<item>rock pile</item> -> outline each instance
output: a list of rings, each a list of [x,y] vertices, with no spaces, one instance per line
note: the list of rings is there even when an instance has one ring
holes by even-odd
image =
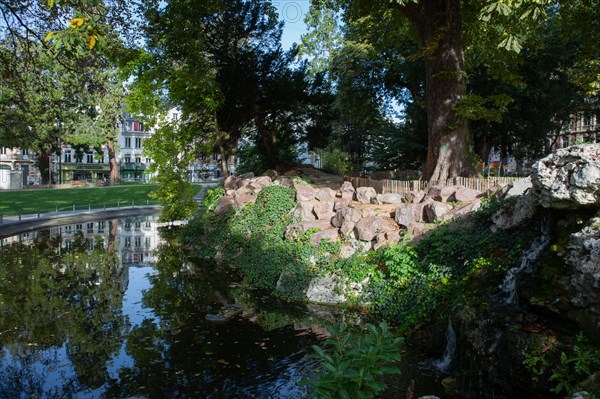
[[[355,187],[347,180],[336,190],[329,187],[317,188],[303,182],[293,181],[285,177],[281,177],[274,180],[267,176],[256,177],[252,176],[244,177],[230,176],[225,182],[226,195],[219,200],[216,211],[219,215],[232,207],[241,208],[246,204],[256,201],[256,197],[262,188],[275,184],[295,189],[297,203],[292,213],[298,222],[287,227],[286,238],[295,239],[298,235],[312,230],[311,242],[316,243],[322,240],[338,241],[344,238],[343,254],[348,257],[357,250],[377,249],[390,243],[397,243],[404,234],[418,238],[440,222],[465,216],[481,207],[482,192],[460,186],[440,187],[433,187],[426,191],[413,191],[404,195],[392,193],[378,194],[373,187]]]

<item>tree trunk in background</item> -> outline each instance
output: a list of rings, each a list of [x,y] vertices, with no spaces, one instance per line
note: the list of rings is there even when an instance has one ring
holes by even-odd
[[[116,157],[116,152],[115,145],[112,139],[107,139],[107,146],[109,159],[110,173],[110,178],[111,184],[117,184],[120,180],[119,172]]]
[[[43,148],[39,148],[38,153],[39,154],[38,161],[38,168],[40,172],[41,176],[41,184],[45,185],[51,183],[50,180],[51,176],[50,175],[50,151]]]
[[[219,146],[220,158],[221,168],[223,176],[223,180],[229,177],[229,172],[227,166],[227,154],[225,148],[221,143]]]
[[[462,29],[461,6],[460,0],[426,0],[402,7],[402,11],[416,30],[421,40],[426,69],[426,99],[428,119],[428,155],[423,176],[423,180],[443,180],[459,176],[472,176],[476,173],[470,155],[471,141],[466,118],[455,113],[454,109],[466,93],[466,78]]]

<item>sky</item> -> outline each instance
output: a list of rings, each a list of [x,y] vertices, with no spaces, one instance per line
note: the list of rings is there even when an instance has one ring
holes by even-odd
[[[273,0],[272,4],[276,7],[280,17],[285,23],[282,38],[282,47],[285,49],[289,49],[293,43],[299,43],[301,35],[306,32],[306,26],[304,22],[304,18],[310,6],[310,0]]]

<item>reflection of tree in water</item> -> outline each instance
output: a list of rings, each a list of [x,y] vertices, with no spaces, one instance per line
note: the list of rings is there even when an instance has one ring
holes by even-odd
[[[225,397],[238,398],[258,396],[267,397],[264,392],[248,392],[246,387],[280,378],[291,378],[285,375],[290,364],[306,356],[304,349],[317,341],[313,334],[295,331],[289,322],[281,327],[268,332],[256,324],[244,319],[233,320],[223,325],[213,325],[206,322],[204,316],[217,303],[229,302],[227,277],[208,266],[201,268],[203,272],[184,266],[187,262],[173,241],[160,247],[155,273],[152,277],[152,287],[143,293],[143,304],[152,309],[159,319],[156,324],[148,320],[133,328],[127,338],[126,352],[134,359],[134,367],[120,369],[118,381],[113,381],[107,392],[107,397],[126,397],[140,395],[151,398],[198,398]],[[286,397],[301,398],[295,392]],[[290,361],[281,361],[291,356]]]
[[[62,245],[60,237],[50,237],[49,232],[40,232],[32,245],[17,244],[5,246],[1,249],[0,276],[0,342],[3,351],[0,355],[3,365],[0,371],[0,397],[19,397],[24,393],[49,397],[60,397],[83,387],[94,389],[99,387],[108,379],[106,363],[120,349],[126,325],[122,312],[123,287],[117,277],[121,271],[117,253],[107,253],[101,245],[95,245],[93,252],[88,253],[92,239],[87,239],[81,234],[76,234],[70,248]],[[63,372],[62,386],[55,386],[44,392],[47,375]],[[66,351],[76,374],[69,370],[62,357]]]

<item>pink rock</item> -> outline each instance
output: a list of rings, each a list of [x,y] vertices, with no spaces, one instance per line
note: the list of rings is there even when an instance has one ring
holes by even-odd
[[[217,215],[221,215],[229,209],[233,207],[234,203],[234,201],[233,197],[229,196],[222,196],[218,201],[215,207],[215,212]]]
[[[317,219],[330,221],[337,214],[333,211],[334,205],[333,200],[328,202],[319,202],[315,203],[313,210],[317,217]]]
[[[449,214],[450,210],[449,206],[445,203],[435,201],[426,205],[424,209],[425,222],[433,223],[443,221],[449,218]]]
[[[287,239],[295,239],[299,233],[303,233],[308,231],[310,229],[315,229],[322,230],[327,229],[331,227],[331,222],[324,220],[317,220],[313,221],[306,221],[290,225],[286,229],[286,233],[285,235]]]
[[[350,201],[354,199],[355,191],[356,191],[352,185],[352,183],[348,181],[345,181],[342,185],[340,189],[341,193],[341,197],[344,199],[350,200]]]
[[[452,216],[458,218],[464,217],[478,210],[481,206],[481,200],[477,199],[467,204],[466,204],[458,206],[451,211]]]
[[[275,185],[282,186],[290,188],[294,188],[294,184],[292,180],[286,177],[280,177],[273,181],[274,186]]]
[[[350,200],[343,198],[336,198],[334,201],[334,211],[338,212],[337,211],[349,206],[350,202]]]
[[[234,190],[238,189],[241,185],[242,179],[238,177],[234,176],[230,176],[226,178],[224,182],[224,186],[225,190]]]
[[[449,198],[453,196],[453,195],[457,190],[457,186],[446,186],[442,187],[436,186],[432,186],[427,193],[427,195],[437,201],[443,202],[447,202]]]
[[[420,190],[418,191],[409,191],[405,196],[407,202],[410,203],[420,203],[425,196],[425,192]]]
[[[394,220],[388,217],[376,217],[372,217],[364,218],[357,222],[354,229],[357,235],[358,239],[365,241],[371,241],[375,238],[378,233],[384,233],[388,231],[395,230],[398,228]]]
[[[336,194],[335,190],[328,188],[320,188],[315,195],[315,198],[320,201],[325,202],[329,202],[334,200],[336,196]]]
[[[362,204],[369,204],[374,200],[376,199],[377,194],[374,188],[372,187],[359,187],[356,191],[356,196],[358,201]]]
[[[312,187],[308,185],[304,184],[295,184],[296,196],[296,200],[299,201],[310,201],[315,199],[316,190]]]
[[[240,208],[244,207],[247,203],[254,203],[256,200],[257,196],[249,193],[244,193],[246,194],[240,194],[235,196],[234,199],[234,204],[236,208]]]
[[[473,201],[483,194],[480,191],[463,187],[458,187],[458,188],[454,194],[454,199],[455,201],[464,202],[469,202]]]
[[[331,229],[327,229],[314,233],[311,237],[310,241],[314,244],[318,244],[321,240],[327,240],[332,242],[336,242],[339,241],[339,233],[338,229],[334,228],[329,228]]]
[[[348,206],[337,211],[332,221],[331,222],[333,226],[337,227],[341,227],[345,221],[355,223],[359,221],[362,217],[361,211],[351,206]]]
[[[424,203],[418,203],[416,204],[408,204],[402,207],[397,208],[395,215],[395,220],[398,225],[404,226],[408,226],[413,223],[422,222],[424,215],[424,207],[428,204]]]
[[[313,211],[316,201],[299,201],[296,205],[292,212],[293,216],[303,221],[311,221],[316,220],[317,217]]]

